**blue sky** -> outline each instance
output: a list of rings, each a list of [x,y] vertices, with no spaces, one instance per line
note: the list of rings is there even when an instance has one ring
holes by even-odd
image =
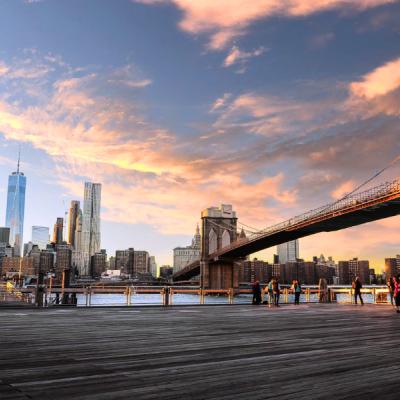
[[[231,202],[244,223],[261,228],[334,200],[353,188],[399,154],[400,78],[400,2],[392,0],[327,1],[293,0],[284,1],[268,0],[198,0],[44,0],[40,1],[0,0],[0,218],[5,218],[6,184],[8,175],[15,167],[19,142],[22,146],[23,169],[28,179],[25,228],[25,240],[30,239],[31,225],[52,226],[72,199],[82,199],[84,180],[103,182],[102,245],[111,253],[118,248],[148,249],[161,264],[172,262],[172,247],[189,244],[202,208]],[[398,217],[336,233],[323,234],[302,240],[300,246],[302,256],[308,259],[321,253],[343,259],[358,256],[371,259],[376,267],[381,266],[384,257],[400,253]],[[375,183],[399,176],[400,166],[395,166]],[[273,251],[266,251],[262,255],[268,259]]]

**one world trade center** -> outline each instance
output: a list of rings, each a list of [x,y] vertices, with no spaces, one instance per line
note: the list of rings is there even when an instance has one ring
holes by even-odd
[[[26,178],[22,172],[20,172],[20,156],[18,159],[17,171],[12,173],[9,177],[8,182],[7,204],[6,215],[6,227],[10,227],[10,244],[14,249],[14,256],[20,256],[23,242],[24,213],[25,205]]]

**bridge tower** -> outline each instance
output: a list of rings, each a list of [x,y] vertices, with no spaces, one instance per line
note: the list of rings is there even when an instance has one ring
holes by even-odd
[[[201,216],[202,221],[201,242],[200,279],[200,284],[203,289],[217,289],[238,288],[239,284],[239,266],[234,260],[226,259],[209,259],[211,254],[229,245],[233,242],[237,240],[237,219],[236,214],[231,205],[222,204],[220,207],[211,207],[202,211]]]

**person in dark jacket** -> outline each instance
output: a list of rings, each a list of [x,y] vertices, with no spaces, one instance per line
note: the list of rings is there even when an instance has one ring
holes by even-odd
[[[363,301],[361,294],[361,290],[362,286],[361,282],[358,276],[357,276],[353,282],[353,284],[352,286],[354,290],[354,296],[355,304],[357,304],[357,298],[359,297],[362,306],[364,304]]]
[[[392,306],[394,306],[394,293],[395,289],[396,277],[392,276],[387,280],[387,284],[390,296],[390,301]]]
[[[252,288],[253,292],[253,296],[252,303],[257,305],[261,304],[261,289],[259,281],[255,281],[253,284]]]
[[[275,279],[273,282],[273,289],[274,305],[277,307],[279,307],[280,289],[280,285],[278,279]]]

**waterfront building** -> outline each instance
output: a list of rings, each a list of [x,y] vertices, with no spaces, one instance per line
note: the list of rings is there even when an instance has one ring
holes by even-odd
[[[23,256],[27,256],[25,255],[29,254],[33,247],[33,243],[31,241],[29,242],[24,244]]]
[[[38,246],[40,250],[44,250],[49,243],[49,229],[48,227],[38,226],[32,226],[32,242],[33,244]]]
[[[277,250],[279,262],[281,264],[285,264],[288,262],[296,262],[299,257],[299,242],[298,240],[294,240],[286,243],[280,244],[277,246]]]
[[[91,257],[92,275],[94,277],[101,277],[102,273],[106,271],[107,269],[107,254],[105,249],[100,250],[102,251],[96,253]]]
[[[173,265],[174,273],[177,273],[189,264],[200,259],[201,253],[201,248],[200,250],[201,243],[201,239],[199,227],[197,224],[196,232],[193,238],[190,246],[184,247],[177,247],[173,249]]]
[[[263,283],[269,282],[272,276],[272,266],[267,262],[254,258],[252,261],[248,260],[242,262],[244,263],[240,266],[239,275],[239,281],[242,283],[252,283],[256,281]]]
[[[134,266],[132,274],[144,274],[149,272],[149,253],[146,251],[134,251]]]
[[[365,260],[358,260],[358,258],[353,258],[353,259],[349,261],[349,268],[350,282],[357,276],[359,277],[362,284],[369,284],[369,261]]]
[[[155,256],[150,256],[149,261],[149,272],[151,273],[153,277],[157,277],[157,265],[156,261]]]
[[[79,216],[80,210],[80,202],[76,200],[72,200],[71,203],[69,212],[68,229],[68,244],[70,244],[74,250],[75,248],[76,250],[76,235]]]
[[[347,261],[339,261],[338,266],[338,270],[339,284],[344,285],[346,285],[350,284],[349,264],[349,262]]]
[[[162,265],[160,268],[160,278],[162,278],[168,280],[172,279],[173,273],[173,268],[169,265]]]
[[[63,242],[63,233],[64,223],[64,219],[60,217],[58,217],[54,226],[53,233],[53,240],[52,238],[53,243],[58,244],[62,244]]]
[[[41,273],[46,274],[49,272],[54,272],[55,254],[54,250],[49,247],[45,250],[41,250],[40,254],[40,258],[39,269]]]
[[[128,274],[133,274],[134,272],[134,256],[135,258],[134,249],[130,248],[126,250],[116,250],[114,267],[119,270],[123,273]]]
[[[101,184],[99,183],[85,182],[84,191],[84,201],[82,225],[81,248],[81,261],[78,267],[81,276],[90,276],[90,264],[91,256],[100,251],[101,240],[100,231],[100,218],[101,196]]]
[[[385,258],[385,265],[384,270],[387,279],[393,277],[393,276],[397,276],[398,272],[398,266],[397,264],[398,258]]]
[[[115,265],[116,267],[116,260],[114,256],[110,256],[108,264],[108,269],[113,270],[114,270],[116,269]]]
[[[9,242],[12,247],[14,247],[14,251],[17,256],[21,255],[23,240],[24,216],[25,206],[26,178],[20,170],[20,157],[18,157],[17,171],[12,173],[9,177],[8,182],[6,217],[6,227],[10,228],[10,233]]]
[[[2,244],[6,246],[9,245],[10,233],[10,228],[8,227],[0,227],[0,244]]]
[[[57,244],[56,247],[55,268],[56,280],[57,284],[62,282],[62,276],[66,271],[70,271],[72,263],[72,250],[68,244]]]

